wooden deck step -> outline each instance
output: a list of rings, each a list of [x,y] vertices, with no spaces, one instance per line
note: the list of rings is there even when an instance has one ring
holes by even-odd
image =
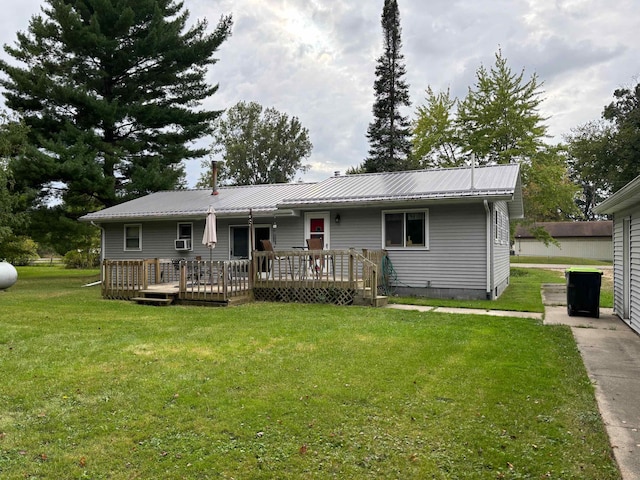
[[[174,299],[172,298],[165,298],[143,297],[135,297],[131,299],[139,304],[153,305],[162,306],[166,306],[172,304]]]
[[[144,290],[140,292],[142,296],[132,298],[132,300],[139,304],[153,305],[160,306],[166,306],[172,304],[176,298],[177,293],[162,291]]]

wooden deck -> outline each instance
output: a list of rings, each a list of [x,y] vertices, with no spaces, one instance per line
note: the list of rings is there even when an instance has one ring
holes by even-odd
[[[102,293],[104,298],[134,300],[140,303],[167,305],[174,303],[193,303],[211,305],[228,305],[254,300],[313,303],[355,304],[380,305],[386,302],[386,297],[378,295],[378,266],[381,258],[377,252],[360,254],[352,250],[329,250],[325,251],[307,251],[253,252],[253,259],[233,261],[171,260],[154,259],[126,261],[104,260],[102,267]]]

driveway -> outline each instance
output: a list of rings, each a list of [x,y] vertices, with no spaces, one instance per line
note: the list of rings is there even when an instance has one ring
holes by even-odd
[[[612,309],[600,308],[600,318],[568,316],[566,306],[566,286],[562,285],[543,285],[543,300],[545,304],[545,314],[544,323],[550,325],[558,324],[570,326],[582,357],[589,377],[594,385],[597,403],[613,448],[614,454],[624,480],[640,479],[640,337],[626,324],[613,314]]]

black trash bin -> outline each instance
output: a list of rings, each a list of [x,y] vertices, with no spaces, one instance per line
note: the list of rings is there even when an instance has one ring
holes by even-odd
[[[593,268],[580,268],[574,267],[566,270],[565,272],[567,292],[567,310],[569,316],[580,314],[587,315],[599,318],[599,310],[601,279],[603,271]]]

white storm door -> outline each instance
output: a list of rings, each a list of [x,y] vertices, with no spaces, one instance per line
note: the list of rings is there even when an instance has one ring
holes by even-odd
[[[321,212],[317,213],[305,213],[305,240],[311,238],[321,238],[323,241],[323,250],[330,250],[330,216],[329,212]]]

